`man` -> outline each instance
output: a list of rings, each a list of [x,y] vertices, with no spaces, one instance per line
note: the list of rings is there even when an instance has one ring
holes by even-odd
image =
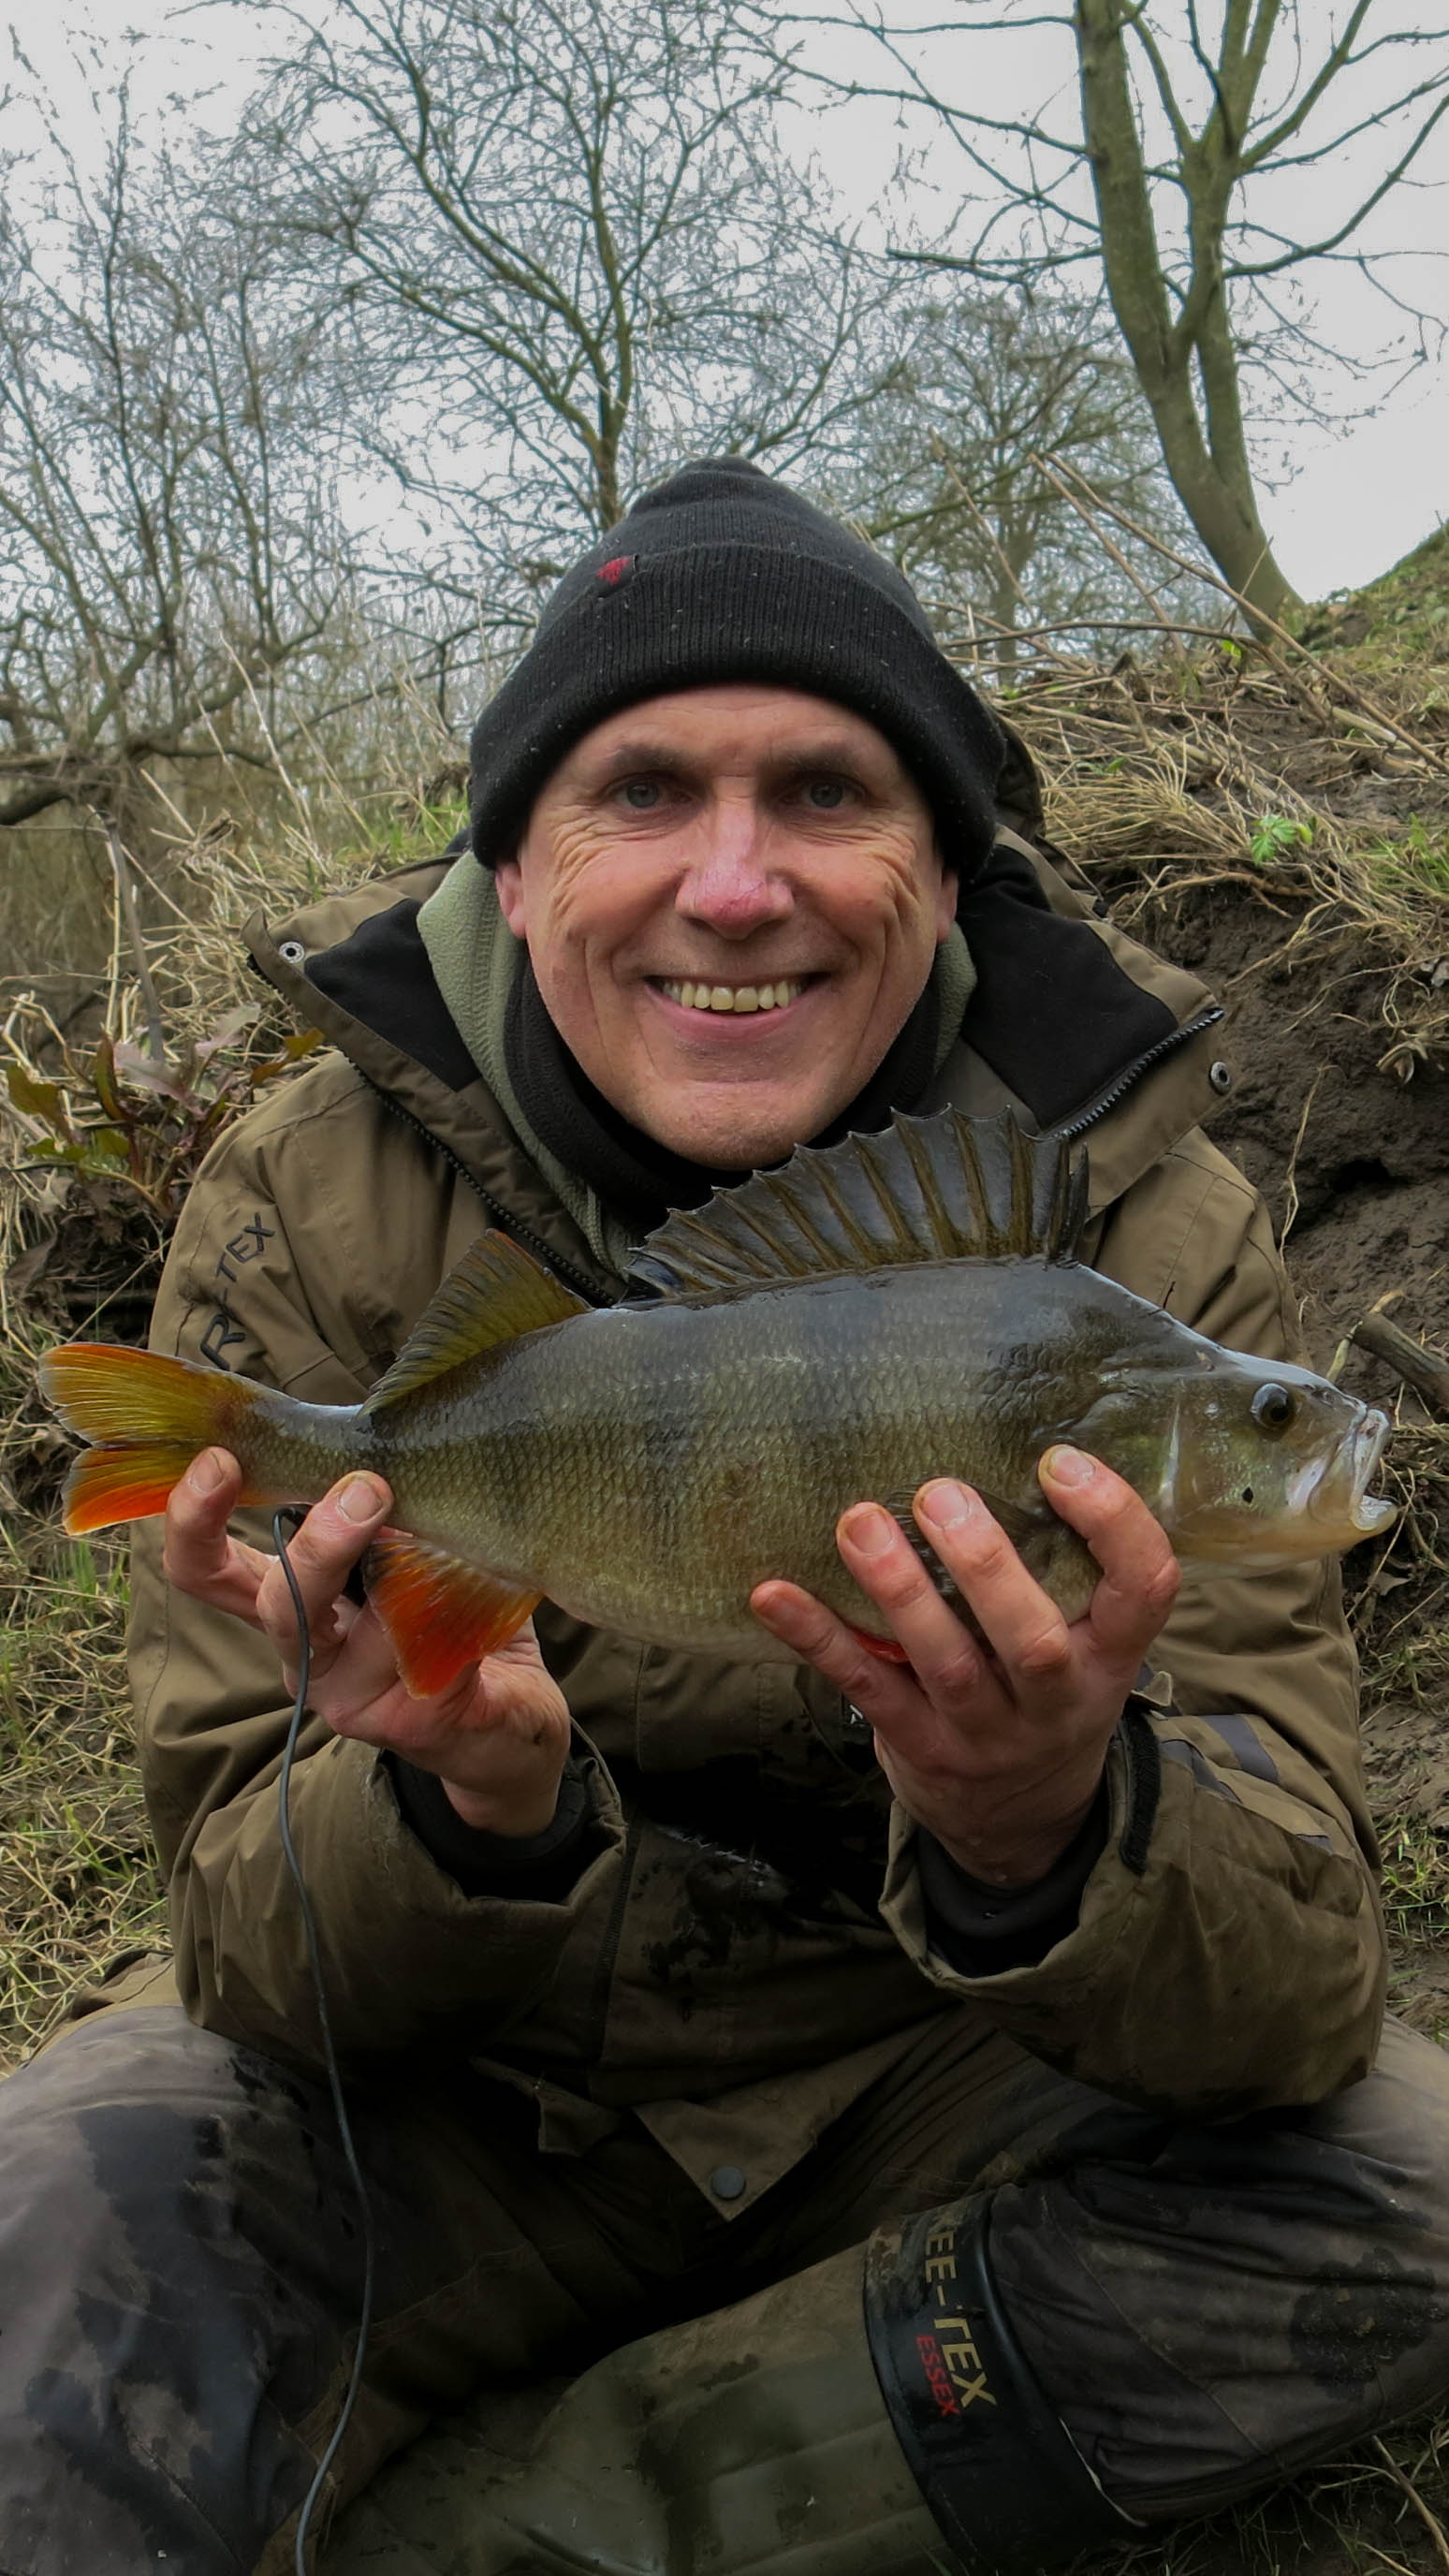
[[[838,1543],[905,1653],[891,1665],[790,1584],[762,1584],[753,1607],[800,1662],[732,1667],[585,1630],[556,1612],[432,1699],[411,1699],[352,1578],[391,1498],[356,1475],[309,1513],[290,1550],[312,1636],[312,1686],[290,1806],[377,2233],[377,2320],[334,2491],[354,2496],[427,2419],[454,2415],[343,2518],[328,2565],[637,2576],[884,2576],[957,2564],[1017,2576],[1256,2488],[1449,2382],[1444,2059],[1381,2020],[1384,1968],[1335,1567],[1178,1587],[1171,1551],[1145,1506],[1100,1465],[1061,1449],[1042,1464],[1048,1496],[1103,1567],[1088,1617],[1067,1626],[974,1494],[939,1475],[915,1499],[918,1525],[972,1607],[988,1652],[942,1604],[893,1518],[862,1496]],[[1195,1127],[1219,1083],[1210,997],[1111,930],[1000,818],[1003,736],[937,649],[913,594],[869,548],[750,467],[726,460],[674,476],[572,570],[475,734],[468,851],[255,939],[260,966],[337,1049],[223,1140],[189,1201],[157,1310],[155,1342],[329,1402],[358,1399],[481,1227],[498,1225],[597,1304],[621,1295],[631,1249],[663,1215],[792,1147],[954,1101],[1086,1140],[1095,1264],[1230,1345],[1295,1356],[1295,1319],[1261,1205]],[[317,1999],[278,1828],[277,1774],[297,1651],[291,1597],[268,1554],[228,1535],[238,1472],[208,1451],[137,1551],[135,1655],[151,1806],[173,1893],[175,1967],[133,1970],[0,2101],[0,2565],[12,2576],[278,2570],[346,2383],[360,2288],[358,2219],[319,2065]],[[550,2376],[573,2384],[539,2430],[519,2395]]]

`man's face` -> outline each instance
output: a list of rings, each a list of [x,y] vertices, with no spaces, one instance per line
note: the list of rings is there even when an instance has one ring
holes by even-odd
[[[537,798],[518,854],[496,868],[500,902],[513,934],[526,940],[541,993],[554,1023],[595,1087],[638,1128],[688,1159],[734,1171],[769,1163],[831,1124],[871,1076],[911,1011],[954,917],[956,879],[939,865],[930,809],[884,737],[865,719],[808,694],[754,683],[687,690],[640,703],[598,725],[575,745]]]

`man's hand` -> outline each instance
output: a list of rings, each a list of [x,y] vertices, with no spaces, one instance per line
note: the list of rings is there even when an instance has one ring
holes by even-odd
[[[943,1480],[924,1485],[913,1503],[918,1526],[968,1602],[990,1650],[983,1649],[940,1596],[901,1529],[878,1504],[859,1503],[841,1516],[836,1539],[846,1568],[883,1613],[909,1661],[904,1666],[882,1663],[834,1613],[796,1586],[777,1580],[756,1587],[751,1606],[764,1625],[818,1670],[872,1722],[880,1761],[901,1804],[971,1875],[1002,1886],[1029,1885],[1046,1874],[1086,1821],[1102,1776],[1107,1749],[1147,1649],[1167,1620],[1181,1576],[1166,1535],[1133,1490],[1101,1463],[1059,1446],[1040,1461],[1039,1478],[1052,1507],[1084,1538],[1103,1570],[1086,1616],[1070,1625],[1027,1571],[997,1522],[971,1489]]]
[[[541,1833],[552,1820],[570,1740],[570,1717],[562,1695],[543,1666],[530,1622],[498,1653],[465,1670],[444,1693],[419,1700],[406,1691],[388,1635],[370,1608],[359,1609],[342,1590],[352,1569],[386,1521],[392,1498],[387,1484],[371,1474],[354,1474],[340,1481],[307,1515],[287,1549],[308,1615],[312,1657],[308,1705],[339,1734],[387,1748],[440,1778],[454,1808],[469,1825],[516,1838]],[[177,1588],[269,1635],[278,1650],[289,1689],[296,1688],[298,1624],[279,1560],[231,1540],[226,1527],[241,1487],[241,1470],[228,1452],[208,1448],[174,1490],[166,1513],[164,1569]]]

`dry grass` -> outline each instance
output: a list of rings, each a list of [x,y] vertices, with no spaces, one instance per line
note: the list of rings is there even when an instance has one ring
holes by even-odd
[[[1288,2487],[1230,2512],[1189,2520],[1161,2539],[1094,2565],[1109,2576],[1381,2576],[1385,2568],[1404,2576],[1444,2576],[1449,2567],[1449,2542],[1444,2535],[1449,2512],[1449,2420],[1422,2419],[1381,2437],[1372,2437],[1338,2460],[1326,2462]]]
[[[1420,1062],[1449,1063],[1449,712],[1442,666],[1418,663],[1397,676],[1393,708],[1430,738],[1416,751],[1375,721],[1325,704],[1322,690],[1236,643],[1178,662],[1106,673],[1042,672],[1007,708],[1044,775],[1047,830],[1111,895],[1125,927],[1204,884],[1247,886],[1264,908],[1263,971],[1288,947],[1347,958],[1374,979],[1382,1031],[1381,1065],[1407,1079]]]
[[[165,1913],[137,1782],[122,1663],[126,1587],[119,1558],[78,1548],[61,1562],[29,1561],[10,1543],[0,1578],[0,1912],[6,1932],[6,1989],[0,1996],[0,2064],[21,2058],[50,2029],[62,1999],[129,1952],[165,1941]]]
[[[35,1165],[33,1151],[56,1143],[54,1120],[19,1108],[0,1083],[0,1882],[0,2069],[19,2061],[51,2025],[66,1995],[130,1949],[165,1940],[165,1912],[144,1822],[122,1653],[125,1612],[124,1549],[103,1541],[72,1545],[58,1531],[57,1493],[65,1444],[34,1389],[39,1353],[60,1335],[95,1331],[109,1339],[141,1328],[168,1222],[187,1180],[185,1118],[131,1089],[127,1106],[157,1112],[159,1123],[142,1132],[138,1188],[101,1158],[96,1172]],[[252,996],[236,929],[254,909],[276,916],[325,892],[442,849],[459,813],[411,782],[362,809],[331,783],[325,796],[294,794],[264,833],[231,824],[188,834],[178,816],[161,865],[144,871],[151,915],[145,943],[173,1067]],[[0,1062],[60,1091],[65,1118],[88,1156],[113,1122],[96,1089],[95,1038],[100,1024],[124,1047],[145,1037],[145,1011],[111,877],[96,875],[90,951],[107,957],[89,1024],[61,1025],[55,986],[47,997],[25,978],[0,979]],[[234,1115],[286,1033],[281,1013],[262,1010],[211,1060],[201,1089],[231,1083],[224,1107]]]
[[[49,2029],[65,1996],[130,1950],[165,1939],[163,1906],[140,1795],[122,1655],[126,1592],[121,1554],[113,1546],[70,1543],[26,1499],[54,1483],[56,1441],[34,1391],[34,1363],[51,1334],[12,1315],[0,1343],[0,1922],[4,1931],[4,1975],[0,1982],[0,2067],[19,2060]]]
[[[1375,1484],[1401,1505],[1401,1516],[1377,1552],[1361,1566],[1356,1559],[1350,1603],[1364,1664],[1365,1692],[1372,1697],[1397,1696],[1441,1707],[1449,1687],[1449,1425],[1417,1419],[1398,1423]]]

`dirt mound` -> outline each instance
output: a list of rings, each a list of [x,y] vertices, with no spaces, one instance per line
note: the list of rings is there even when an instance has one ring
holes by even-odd
[[[1371,1795],[1383,1837],[1396,2005],[1426,2031],[1449,2036],[1449,1432],[1392,1370],[1348,1339],[1365,1312],[1387,1304],[1393,1322],[1449,1359],[1449,675],[1449,536],[1433,540],[1364,599],[1316,616],[1335,639],[1333,667],[1305,670],[1238,650],[1101,674],[1042,674],[1009,709],[1043,776],[1047,833],[1137,936],[1202,977],[1226,1007],[1221,1050],[1234,1076],[1209,1132],[1265,1196],[1290,1263],[1313,1361],[1397,1417],[1385,1478],[1406,1510],[1389,1540],[1351,1555],[1344,1571],[1365,1667],[1365,1742]]]
[[[1358,966],[1351,953],[1316,953],[1284,943],[1292,924],[1249,889],[1229,881],[1155,899],[1142,923],[1154,945],[1200,975],[1225,1003],[1222,1052],[1234,1082],[1210,1125],[1214,1140],[1265,1195],[1285,1244],[1315,1362],[1325,1368],[1359,1316],[1387,1296],[1399,1321],[1432,1342],[1449,1344],[1449,1071],[1422,1063],[1407,1082],[1383,1068],[1382,976]],[[1396,1396],[1401,1384],[1381,1363],[1351,1349],[1343,1369],[1344,1382],[1382,1402]]]
[[[1046,831],[1136,934],[1203,977],[1225,1004],[1223,1054],[1235,1076],[1211,1132],[1265,1195],[1287,1245],[1315,1358],[1325,1366],[1364,1309],[1392,1296],[1396,1321],[1434,1343],[1449,1337],[1449,677],[1437,659],[1406,657],[1398,644],[1382,668],[1345,653],[1335,665],[1294,665],[1237,645],[1141,671],[1125,659],[1112,673],[1040,675],[1009,710],[1044,778]],[[1449,602],[1449,536],[1433,539],[1380,587],[1427,632],[1437,586]],[[1344,1381],[1384,1399],[1398,1387],[1381,1365],[1351,1352]],[[1354,632],[1380,603],[1368,593],[1341,613]]]

